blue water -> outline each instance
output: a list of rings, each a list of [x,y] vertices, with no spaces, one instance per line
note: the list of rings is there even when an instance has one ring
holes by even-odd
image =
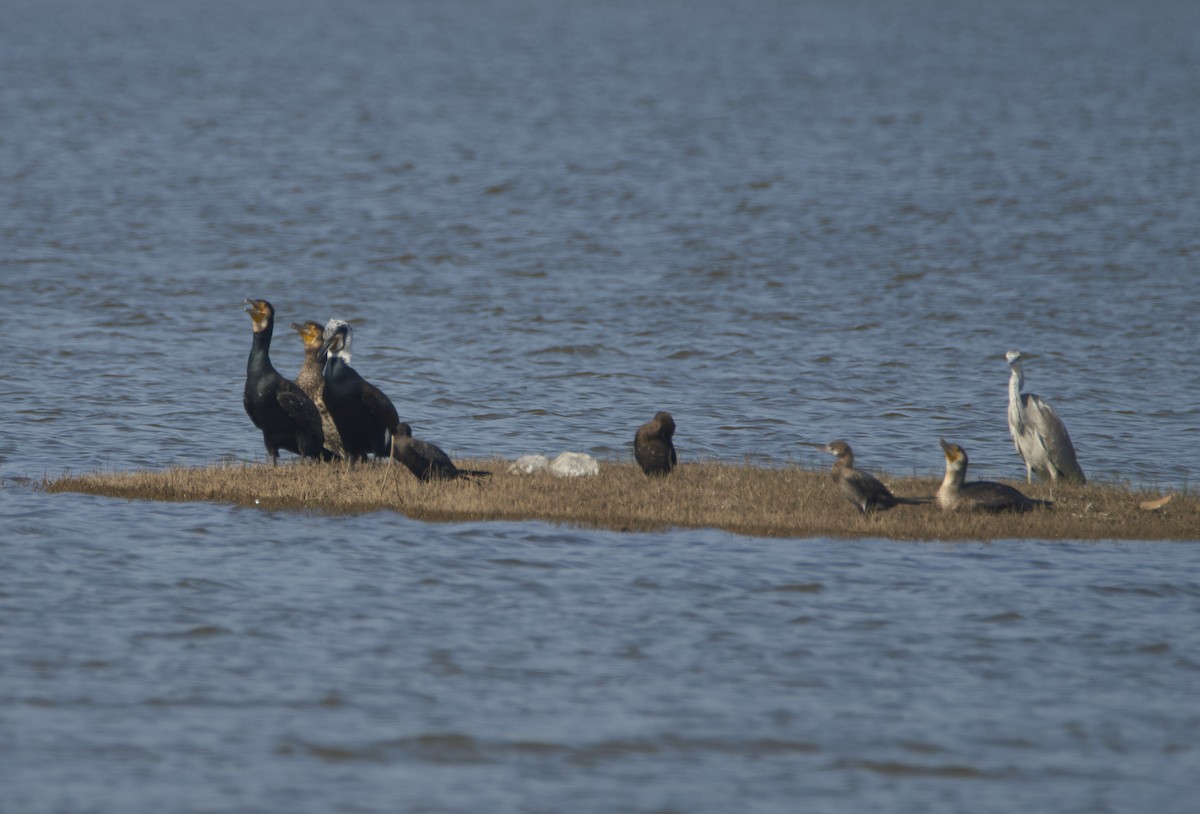
[[[1200,457],[1200,298],[1195,257],[1200,256],[1200,8],[1190,3],[849,3],[259,2],[6,2],[0,50],[0,286],[9,343],[0,383],[0,812],[743,811],[1190,811],[1197,792],[1200,549],[1190,543],[917,542],[748,539],[714,531],[623,534],[534,523],[423,524],[389,513],[344,517],[43,494],[36,483],[64,472],[263,460],[262,442],[239,404],[250,335],[243,297],[270,298],[282,323],[342,316],[356,325],[354,365],[388,394],[417,433],[464,457],[579,451],[625,460],[634,428],[661,408],[676,416],[680,458],[828,464],[800,442],[848,438],[864,466],[904,474],[940,471],[939,436],[964,445],[979,476],[1021,477],[1005,424],[1008,348],[1031,352],[1026,382],[1063,416],[1090,479],[1191,489]],[[283,372],[299,369],[301,344],[281,326],[271,354]]]

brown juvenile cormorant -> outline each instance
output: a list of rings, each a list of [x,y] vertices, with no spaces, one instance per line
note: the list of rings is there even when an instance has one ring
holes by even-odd
[[[323,341],[323,326],[313,321],[308,321],[302,324],[292,323],[291,328],[299,333],[305,349],[305,358],[295,382],[315,404],[321,417],[325,449],[338,458],[345,458],[345,454],[338,431],[324,402],[324,380],[322,372],[325,360],[321,352]]]
[[[280,375],[270,362],[269,351],[273,331],[274,309],[268,301],[246,299],[245,308],[253,322],[253,339],[248,361],[243,401],[244,409],[253,422],[262,432],[265,447],[273,463],[277,463],[280,448],[302,456],[319,459],[323,457],[323,434],[320,415],[315,405],[298,385]]]
[[[325,339],[320,352],[326,356],[323,372],[325,404],[338,430],[346,457],[351,461],[365,460],[369,454],[379,458],[389,457],[393,437],[400,423],[398,414],[393,404],[384,393],[361,377],[350,365],[352,333],[351,326],[340,320],[331,320],[324,330]]]
[[[832,478],[844,496],[866,516],[875,511],[887,510],[899,504],[918,504],[931,502],[929,498],[908,498],[895,496],[885,485],[872,475],[854,467],[854,454],[849,444],[843,440],[835,440],[824,446],[823,450],[835,456],[835,461],[831,469]]]
[[[426,482],[437,479],[453,479],[463,477],[481,477],[490,476],[490,472],[479,470],[460,470],[440,447],[430,442],[413,438],[411,426],[401,421],[397,427],[394,438],[394,457],[419,479]]]
[[[1019,350],[1007,351],[1006,359],[1011,368],[1009,386],[1008,423],[1015,448],[1026,465],[1028,482],[1032,483],[1032,474],[1036,472],[1040,477],[1054,481],[1061,479],[1080,484],[1086,483],[1086,478],[1077,461],[1075,450],[1065,426],[1055,411],[1034,393],[1021,394],[1024,378],[1021,361],[1023,356]]]
[[[635,434],[634,445],[635,459],[647,476],[668,474],[677,463],[677,455],[672,441],[675,430],[675,422],[669,413],[660,411],[656,413],[653,419],[640,427]]]
[[[1014,488],[1005,484],[987,481],[965,482],[968,463],[967,454],[960,446],[948,443],[944,439],[940,441],[946,460],[946,469],[944,479],[935,499],[942,509],[950,511],[966,510],[1003,511],[1028,511],[1038,506],[1051,506],[1051,502],[1029,498]]]

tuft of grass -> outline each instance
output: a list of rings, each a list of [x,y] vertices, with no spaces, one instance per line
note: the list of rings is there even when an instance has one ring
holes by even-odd
[[[419,482],[400,466],[375,463],[354,465],[292,462],[283,465],[239,464],[162,470],[65,475],[45,481],[42,488],[51,493],[72,492],[139,500],[220,502],[276,510],[306,510],[340,514],[392,510],[422,521],[532,520],[627,531],[644,531],[671,528],[717,528],[744,535],[783,537],[877,537],[910,540],[988,540],[1010,538],[1058,540],[1200,540],[1200,503],[1193,494],[1181,493],[1159,511],[1142,510],[1138,504],[1161,495],[1120,484],[1061,485],[1012,483],[1031,497],[1055,500],[1054,508],[1022,514],[946,514],[934,505],[902,506],[865,518],[839,494],[826,471],[715,462],[683,463],[665,478],[646,478],[634,463],[602,462],[599,476],[562,479],[547,473],[509,474],[506,460],[466,460],[459,467],[493,471],[491,479]],[[940,479],[882,476],[898,496],[932,496]]]

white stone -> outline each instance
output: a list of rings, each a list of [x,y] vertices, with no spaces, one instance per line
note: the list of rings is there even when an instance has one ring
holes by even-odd
[[[585,453],[563,452],[549,465],[553,474],[560,477],[593,476],[599,474],[599,466],[596,460]]]

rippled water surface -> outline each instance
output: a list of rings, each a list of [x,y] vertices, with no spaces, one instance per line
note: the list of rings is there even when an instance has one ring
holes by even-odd
[[[457,455],[510,457],[570,449],[624,459],[634,427],[662,408],[676,415],[680,457],[822,464],[798,442],[850,438],[864,465],[902,473],[940,470],[939,435],[962,443],[979,475],[1020,477],[1005,425],[1006,349],[1029,351],[1028,386],[1059,409],[1091,479],[1190,487],[1200,455],[1200,105],[1200,7],[1193,3],[684,2],[193,2],[12,0],[0,28],[0,291],[9,332],[0,397],[0,811],[796,811],[1188,811],[1198,789],[1200,555],[1193,544],[1004,542],[961,545],[749,539],[703,530],[635,536],[534,524],[420,524],[389,513],[343,518],[41,494],[35,481],[63,472],[263,459],[262,443],[239,404],[250,332],[242,298],[268,297],[280,312],[272,358],[291,373],[302,357],[288,322],[341,316],[356,324],[355,366],[386,390],[415,429]]]

